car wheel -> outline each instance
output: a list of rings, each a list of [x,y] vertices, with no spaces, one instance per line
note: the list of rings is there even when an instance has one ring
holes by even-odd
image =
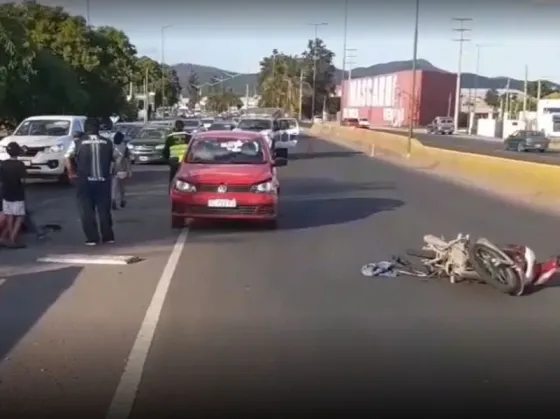
[[[520,152],[525,152],[526,150],[523,143],[521,142],[519,143],[518,143],[517,147],[517,151]]]
[[[264,227],[268,230],[275,230],[278,228],[278,224],[276,219],[272,220],[269,220],[265,221]]]
[[[57,183],[61,184],[62,185],[66,185],[70,184],[70,182],[67,170],[65,170],[64,173],[57,178]]]
[[[541,153],[543,153],[547,150],[543,149],[540,149],[538,151]]]
[[[180,229],[184,227],[185,225],[185,218],[178,216],[172,216],[171,219],[171,227],[174,229]]]

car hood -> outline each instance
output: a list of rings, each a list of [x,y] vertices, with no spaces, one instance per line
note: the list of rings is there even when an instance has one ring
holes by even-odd
[[[252,164],[248,165],[236,164],[232,165],[220,164],[190,164],[186,163],[181,168],[180,177],[194,184],[207,183],[212,184],[221,183],[245,185],[246,184],[254,184],[266,181],[272,177],[272,171],[270,165],[266,164],[262,164],[256,165]]]
[[[67,136],[60,137],[56,136],[7,136],[0,141],[0,146],[7,146],[11,142],[17,142],[20,146],[33,147],[49,147],[57,144],[63,141]]]

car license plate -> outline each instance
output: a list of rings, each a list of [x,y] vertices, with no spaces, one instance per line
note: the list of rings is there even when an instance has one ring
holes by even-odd
[[[208,207],[221,208],[235,208],[237,205],[236,200],[222,199],[210,199],[212,200],[208,200]]]
[[[139,161],[147,161],[149,160],[148,156],[139,156]]]

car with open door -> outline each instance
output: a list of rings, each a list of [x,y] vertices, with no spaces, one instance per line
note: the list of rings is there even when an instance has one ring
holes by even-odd
[[[187,154],[172,183],[171,190],[171,224],[173,228],[182,228],[187,220],[208,219],[226,219],[256,221],[269,228],[276,228],[280,187],[276,167],[287,165],[287,160],[275,156],[263,137],[259,132],[241,131],[209,131],[196,135],[191,141]]]
[[[296,147],[298,143],[298,138],[300,131],[299,124],[296,118],[278,118],[279,129],[278,140],[276,143],[276,149],[286,149],[280,152],[285,158],[288,158],[289,149],[292,149]]]

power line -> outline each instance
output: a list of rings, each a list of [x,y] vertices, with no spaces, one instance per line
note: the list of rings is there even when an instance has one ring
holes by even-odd
[[[473,20],[472,18],[460,17],[456,17],[451,19],[459,26],[452,29],[459,34],[459,38],[452,41],[459,43],[459,50],[458,65],[456,83],[455,101],[454,118],[454,132],[456,133],[458,130],[459,118],[460,114],[461,84],[462,66],[463,50],[463,46],[465,42],[470,42],[470,39],[465,38],[465,34],[471,31],[471,29],[465,27],[465,23]]]

